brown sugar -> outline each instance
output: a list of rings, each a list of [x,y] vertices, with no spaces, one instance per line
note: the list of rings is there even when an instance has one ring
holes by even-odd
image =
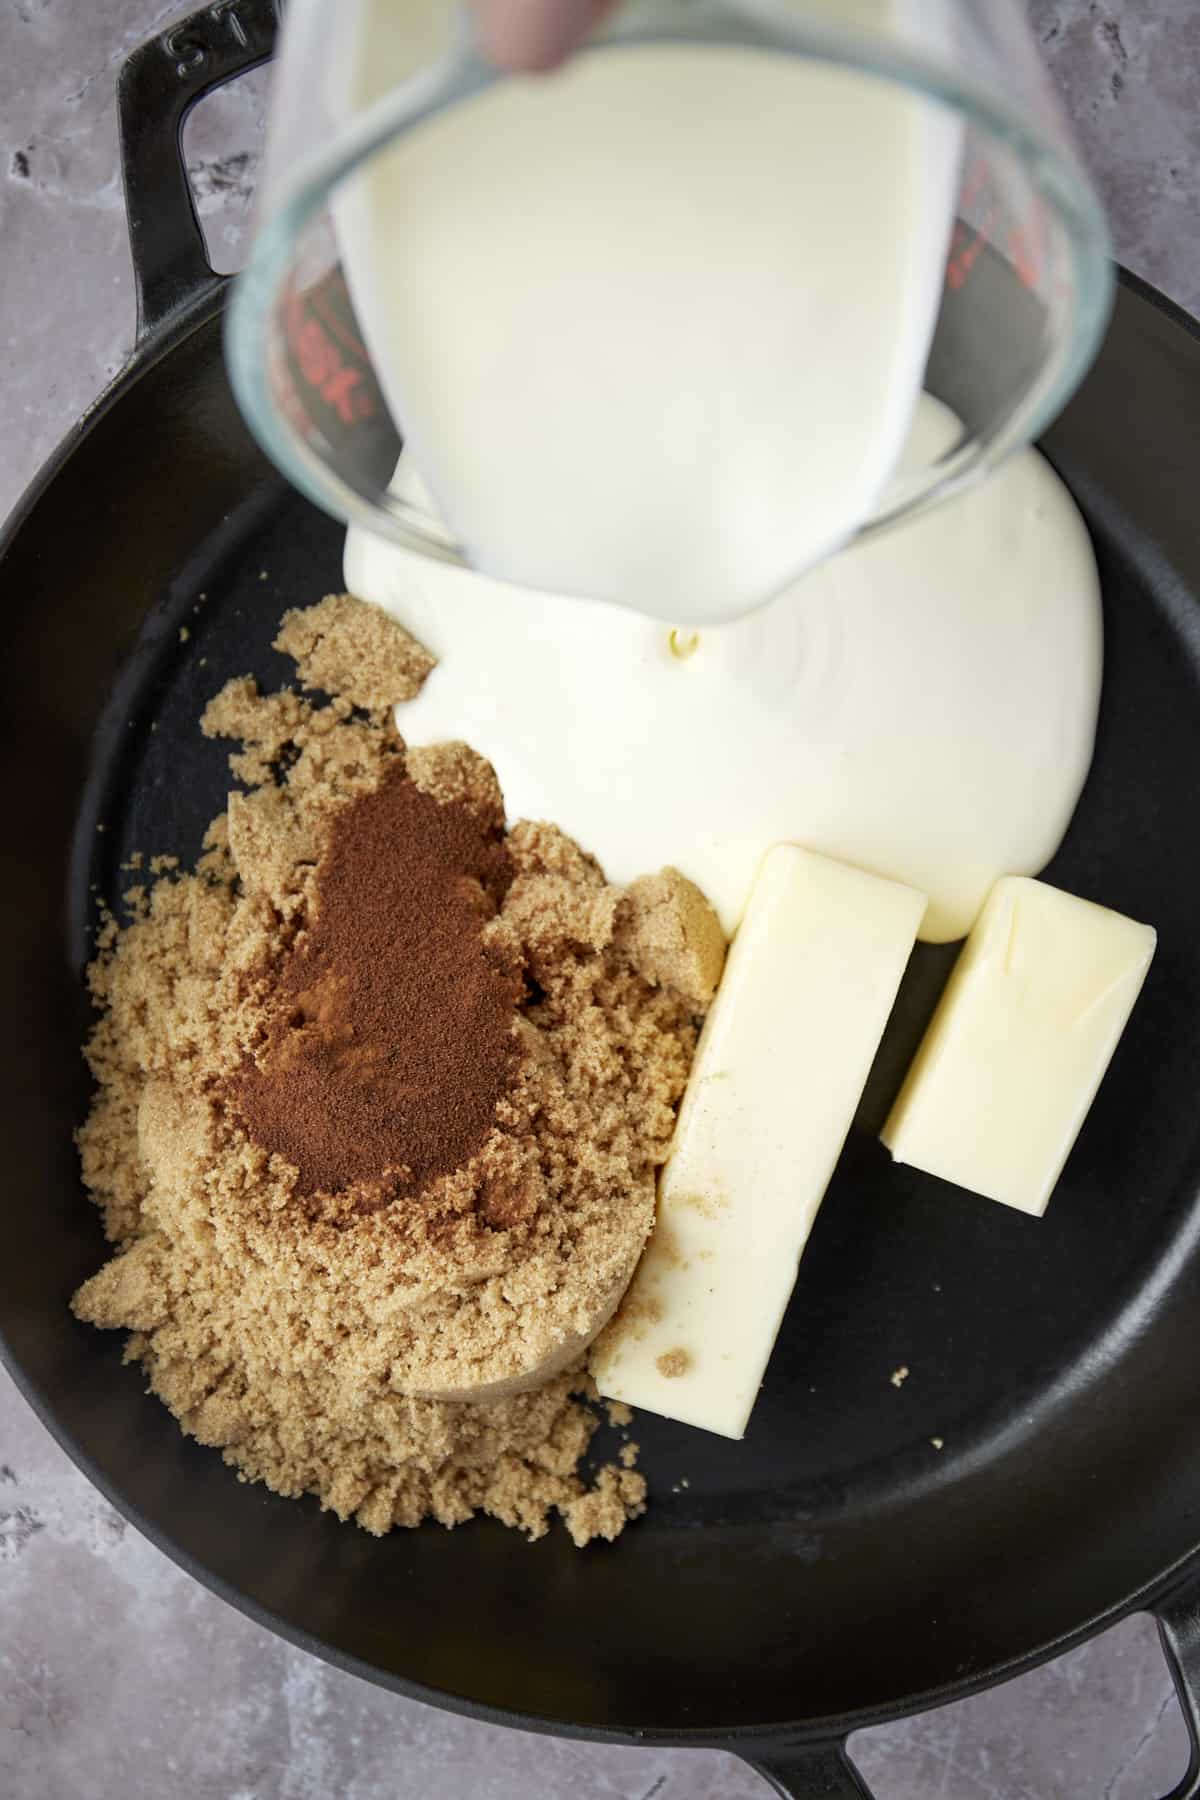
[[[273,647],[296,660],[298,677],[304,686],[338,696],[354,706],[374,713],[415,697],[436,659],[383,610],[360,603],[347,605],[348,595],[329,595],[317,605],[285,613]]]
[[[618,937],[625,943],[640,973],[654,985],[667,985],[691,1000],[700,1011],[708,1006],[720,981],[725,957],[725,938],[714,910],[699,888],[675,869],[669,867],[633,882],[623,895],[617,925]]]
[[[495,772],[487,761],[461,742],[449,742],[407,749],[405,763],[409,777],[418,789],[443,804],[458,804],[466,808],[483,827],[498,831],[504,827],[504,802]]]
[[[558,1512],[576,1542],[614,1535],[644,1507],[645,1481],[634,1469],[611,1465],[586,1482],[578,1468],[597,1422],[581,1352],[624,1290],[653,1220],[654,1190],[695,1046],[696,998],[645,974],[646,945],[592,859],[551,826],[520,824],[502,836],[502,805],[491,768],[462,744],[407,755],[384,704],[390,686],[413,680],[413,641],[363,603],[342,597],[287,619],[281,638],[301,659],[305,680],[341,683],[328,705],[234,681],[207,708],[203,730],[239,740],[230,765],[248,786],[211,825],[198,867],[154,881],[129,924],[105,931],[89,977],[100,1014],[86,1052],[98,1087],[79,1142],[85,1180],[99,1205],[115,1255],[75,1296],[79,1317],[130,1333],[127,1350],[190,1435],[219,1448],[240,1473],[286,1494],[316,1493],[324,1506],[376,1533],[431,1517],[451,1526],[483,1510],[536,1537]]]

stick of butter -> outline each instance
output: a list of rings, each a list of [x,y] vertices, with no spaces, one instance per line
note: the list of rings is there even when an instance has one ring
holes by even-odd
[[[995,885],[969,936],[881,1135],[895,1159],[1028,1213],[1041,1216],[1133,1008],[1156,947],[1154,929],[1032,879],[1008,876]]]
[[[771,848],[761,866],[699,1044],[660,1189],[655,1228],[621,1308],[593,1350],[592,1370],[601,1394],[734,1438],[743,1434],[793,1286],[801,1253],[845,1139],[927,904],[922,893],[790,845]]]

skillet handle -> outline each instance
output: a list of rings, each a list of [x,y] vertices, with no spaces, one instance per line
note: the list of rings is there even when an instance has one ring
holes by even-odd
[[[1183,1779],[1162,1800],[1200,1800],[1200,1575],[1169,1593],[1154,1609],[1164,1653],[1174,1681],[1189,1739],[1189,1761]],[[749,1755],[737,1753],[769,1783],[772,1791],[784,1800],[872,1800],[871,1794],[847,1754],[844,1741],[813,1744],[785,1744]]]
[[[275,0],[218,0],[135,49],[122,64],[117,81],[118,130],[137,302],[137,336],[139,343],[199,296],[217,292],[223,281],[210,267],[181,151],[181,128],[191,107],[206,94],[271,57],[278,23]]]
[[[844,1741],[820,1743],[784,1743],[748,1756],[741,1752],[745,1761],[765,1778],[774,1792],[785,1800],[872,1800],[871,1794],[847,1754]]]
[[[1194,1577],[1172,1591],[1155,1608],[1160,1638],[1178,1696],[1189,1739],[1188,1768],[1182,1780],[1163,1800],[1197,1800],[1200,1795],[1200,1577]]]

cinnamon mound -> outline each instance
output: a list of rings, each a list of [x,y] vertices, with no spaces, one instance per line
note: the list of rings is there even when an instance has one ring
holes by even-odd
[[[298,1194],[376,1186],[390,1195],[420,1193],[433,1181],[465,1165],[482,1147],[500,1099],[512,1083],[519,1051],[513,1023],[523,984],[518,962],[506,960],[482,941],[482,924],[502,900],[512,873],[497,825],[489,834],[461,803],[440,804],[414,786],[399,762],[383,771],[379,786],[333,819],[317,873],[312,918],[272,977],[273,993],[261,1048],[219,1091],[252,1140],[296,1166]]]

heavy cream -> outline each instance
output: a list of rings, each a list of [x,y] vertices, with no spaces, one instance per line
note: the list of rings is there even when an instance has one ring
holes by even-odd
[[[335,215],[348,283],[383,389],[440,511],[476,566],[516,583],[623,603],[677,624],[742,615],[848,539],[878,505],[908,430],[936,317],[957,176],[959,128],[944,108],[880,79],[833,65],[724,44],[658,44],[585,51],[550,78],[505,80],[434,115],[372,158],[336,195]],[[364,0],[350,86],[360,99],[376,95],[388,67],[408,68],[413,24],[394,0]],[[859,0],[859,22],[884,24],[910,0]]]
[[[417,699],[397,710],[400,732],[413,744],[461,737],[494,761],[511,815],[551,818],[595,853],[615,882],[672,862],[703,888],[732,932],[766,846],[788,840],[912,886],[931,897],[920,935],[937,942],[965,934],[998,876],[1037,873],[1055,852],[1090,766],[1100,685],[1101,627],[1098,577],[1087,531],[1064,486],[1035,451],[1013,457],[990,481],[925,516],[839,554],[751,617],[724,626],[676,631],[622,609],[521,590],[404,552],[354,528],[346,539],[347,587],[393,612],[440,660]],[[926,397],[913,424],[913,455],[933,456],[957,431],[951,414]]]

